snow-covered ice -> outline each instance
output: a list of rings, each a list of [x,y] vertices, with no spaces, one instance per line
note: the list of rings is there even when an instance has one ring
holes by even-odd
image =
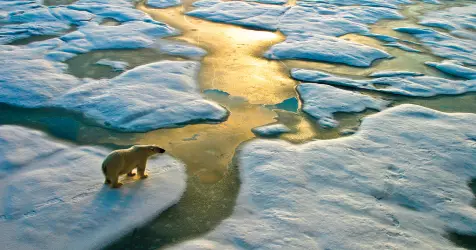
[[[379,72],[374,72],[369,75],[371,77],[393,77],[410,76],[423,76],[424,74],[422,73],[406,71],[377,71]]]
[[[181,0],[147,0],[147,5],[152,7],[159,8],[166,8],[175,6],[180,5],[181,5]]]
[[[284,4],[288,2],[287,0],[246,0],[252,2],[256,2],[264,4],[276,4],[280,5]]]
[[[227,1],[203,0],[193,4],[198,8],[186,13],[189,15],[217,22],[221,22],[256,28],[265,29],[273,31],[279,29],[286,37],[285,41],[275,45],[265,52],[265,57],[271,59],[299,59],[321,61],[335,63],[342,63],[354,66],[363,67],[370,66],[374,60],[392,57],[382,50],[344,40],[336,37],[351,33],[370,34],[367,25],[372,24],[382,19],[400,19],[404,17],[395,9],[391,8],[375,7],[384,5],[383,2],[374,1],[370,6],[341,6],[318,1],[299,1],[297,6],[292,7],[249,3],[238,1]]]
[[[403,27],[395,28],[396,31],[413,35],[421,41],[423,46],[428,47],[435,55],[449,59],[456,60],[460,61],[469,65],[476,66],[476,44],[475,40],[461,38],[448,34],[441,32],[439,32],[429,28]]]
[[[377,77],[369,80],[357,80],[349,78],[336,76],[320,71],[301,69],[293,69],[291,72],[292,77],[298,80],[306,82],[313,82],[339,86],[351,87],[361,89],[371,90],[395,94],[402,95],[420,97],[429,97],[439,95],[456,95],[476,91],[476,80],[454,80],[430,76],[412,76],[398,75],[398,73],[394,76]]]
[[[395,47],[408,52],[420,53],[421,51],[419,50],[406,45],[398,42],[390,42],[392,43],[388,43],[384,44],[384,46],[391,47]]]
[[[336,127],[339,123],[333,119],[333,114],[339,112],[361,112],[367,109],[383,110],[390,103],[386,101],[355,92],[341,89],[331,86],[313,83],[302,83],[296,88],[303,102],[303,106],[302,110],[318,120],[321,126],[328,127]]]
[[[14,8],[10,9],[4,6],[0,5],[0,13],[5,10],[5,16],[0,15],[0,40],[0,44],[5,44],[10,43],[16,40],[27,38],[32,36],[45,35],[60,35],[70,29],[72,25],[80,25],[84,22],[90,21],[95,16],[90,13],[83,11],[78,11],[62,7],[47,7],[37,4],[30,3],[29,8]],[[12,6],[26,6],[20,1],[12,1]]]
[[[271,59],[300,59],[321,61],[334,63],[338,63],[361,67],[367,67],[371,65],[374,60],[392,57],[384,51],[364,45],[325,35],[314,35],[310,37],[306,35],[294,35],[294,34],[287,37],[285,41],[279,44],[275,45],[265,52],[264,57]]]
[[[193,5],[201,7],[186,13],[188,15],[213,21],[240,25],[250,27],[271,30],[276,30],[280,17],[289,7],[273,5],[266,5],[237,1],[230,1],[224,2],[211,0],[201,0]]]
[[[476,4],[472,4],[465,6],[461,7],[457,7],[447,8],[443,10],[434,11],[426,13],[420,18],[419,24],[426,26],[440,28],[447,30],[451,32],[457,32],[465,30],[472,30],[476,29],[476,21],[474,17],[474,13],[476,13]]]
[[[92,119],[109,127],[121,130],[143,132],[161,128],[178,126],[200,121],[217,122],[225,120],[228,115],[228,111],[216,103],[206,100],[201,96],[197,82],[200,65],[198,62],[184,61],[163,61],[137,67],[122,74],[110,80],[101,80],[79,86],[68,91],[61,96],[51,101],[52,105],[79,112]]]
[[[112,79],[95,80],[87,79],[79,79],[64,73],[66,65],[61,63],[43,59],[43,49],[28,49],[11,46],[2,46],[0,52],[0,102],[12,105],[30,108],[49,107],[58,107],[80,113],[100,124],[117,130],[142,132],[167,127],[172,127],[201,121],[216,122],[226,119],[228,115],[227,110],[215,103],[204,99],[201,95],[196,80],[201,63],[189,61],[163,61],[137,67]]]
[[[367,34],[369,31],[367,25],[375,23],[382,19],[402,19],[403,17],[397,10],[384,8],[361,6],[354,6],[350,7],[346,6],[336,6],[323,3],[311,3],[298,1],[299,6],[295,6],[288,10],[282,17],[279,22],[279,29],[284,35],[297,34],[305,34],[310,36],[315,34],[331,36],[341,36],[350,33],[358,33]]]
[[[361,67],[369,67],[374,60],[392,57],[384,51],[364,45],[344,40],[336,37],[351,33],[356,33],[365,34],[370,33],[366,25],[374,23],[381,19],[399,19],[403,17],[395,10],[386,8],[382,8],[361,6],[344,7],[325,4],[303,2],[298,6],[293,7],[283,15],[278,26],[280,31],[287,36],[285,41],[275,45],[265,52],[265,57],[272,59],[300,59],[329,62],[334,63],[341,63]]]
[[[286,126],[282,124],[274,124],[270,125],[267,125],[259,127],[253,128],[252,131],[254,133],[261,136],[267,137],[281,135],[279,134],[290,132],[291,130]]]
[[[474,197],[467,184],[476,173],[476,114],[448,114],[413,105],[401,105],[365,118],[358,133],[348,137],[331,140],[319,140],[300,145],[296,145],[280,140],[254,140],[244,145],[239,152],[238,161],[242,183],[233,214],[211,232],[199,238],[176,245],[172,249],[418,249],[461,249],[444,237],[448,230],[469,234],[476,232],[476,211],[471,205]]]
[[[51,99],[61,95],[68,90],[85,82],[63,72],[66,65],[56,62],[43,59],[44,51],[41,49],[25,49],[12,46],[0,46],[0,102],[12,105],[30,108],[45,106]]]
[[[127,62],[120,61],[116,61],[104,58],[105,59],[101,59],[94,64],[108,66],[112,68],[115,71],[122,71],[126,70],[129,65]]]
[[[0,240],[3,249],[95,249],[104,245],[152,219],[179,200],[186,187],[186,176],[184,164],[167,155],[149,159],[147,167],[149,178],[145,180],[125,177],[121,189],[112,189],[104,184],[104,177],[101,170],[101,163],[110,150],[98,147],[72,145],[52,138],[41,132],[17,126],[3,125],[0,129],[0,193],[1,197],[0,208]]]
[[[95,21],[99,23],[103,20],[107,18],[111,18],[119,22],[138,21],[142,21],[151,23],[155,23],[159,25],[164,25],[164,24],[153,20],[150,16],[139,10],[135,8],[134,3],[136,1],[126,0],[113,0],[115,1],[107,0],[80,0],[71,5],[67,6],[67,8],[76,10],[85,11],[92,13],[96,16]]]
[[[305,0],[302,2],[316,3],[314,2],[321,3],[326,3],[335,5],[348,6],[357,6],[362,5],[360,6],[382,7],[394,9],[398,9],[399,5],[406,4],[410,4],[413,2],[410,0],[348,0],[344,1],[338,0]]]
[[[55,50],[64,52],[75,53],[85,53],[94,50],[117,49],[125,49],[148,48],[153,47],[156,39],[177,34],[178,31],[166,25],[158,25],[154,23],[149,23],[141,21],[131,21],[117,26],[104,26],[96,23],[92,23],[82,26],[78,30],[60,37],[62,43]]]
[[[446,60],[439,63],[435,62],[425,62],[426,65],[433,67],[445,73],[467,79],[476,79],[476,70],[471,68],[466,67],[459,63],[455,61]]]

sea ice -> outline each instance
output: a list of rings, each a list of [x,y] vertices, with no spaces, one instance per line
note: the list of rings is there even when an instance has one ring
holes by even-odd
[[[440,32],[434,30],[429,28],[401,27],[394,29],[397,31],[410,34],[414,36],[420,40],[424,46],[428,47],[435,55],[449,59],[456,60],[460,61],[469,65],[476,66],[476,43],[474,40],[461,38]]]
[[[348,78],[336,76],[326,73],[318,71],[302,69],[293,69],[291,72],[292,77],[298,80],[306,82],[313,82],[338,86],[352,87],[354,88],[371,90],[401,95],[421,97],[429,97],[439,95],[456,95],[476,91],[476,80],[454,80],[429,76],[397,76],[389,76],[379,77],[367,80],[356,80]]]
[[[176,6],[181,4],[181,0],[147,0],[147,5],[152,7],[159,8],[166,8]]]
[[[238,1],[227,1],[203,0],[193,4],[198,8],[186,13],[189,15],[217,22],[221,22],[256,28],[281,31],[286,37],[285,41],[275,45],[265,52],[265,57],[271,59],[297,59],[321,61],[335,63],[341,63],[361,67],[369,67],[374,60],[391,57],[387,52],[378,49],[344,40],[336,37],[350,33],[369,34],[367,24],[372,24],[382,19],[401,19],[404,17],[394,8],[376,7],[385,5],[384,1],[368,1],[363,4],[367,6],[341,6],[334,2],[330,4],[324,1],[298,1],[298,5],[292,7],[249,3]],[[400,3],[406,3],[406,1],[394,1]]]
[[[99,22],[106,18],[111,18],[119,22],[138,21],[143,21],[147,22],[161,24],[153,20],[150,16],[139,10],[134,7],[134,1],[128,0],[80,0],[69,6],[67,8],[76,10],[85,11],[92,13],[96,15],[96,21]]]
[[[297,34],[315,35],[314,34],[333,36],[341,36],[350,33],[361,33],[365,34],[369,32],[366,24],[372,24],[382,19],[401,19],[404,17],[398,11],[393,9],[372,7],[360,6],[345,7],[325,4],[314,3],[310,4],[307,2],[300,3],[300,6],[294,6],[283,15],[279,23],[279,29],[284,35]]]
[[[395,47],[408,52],[420,53],[421,51],[419,50],[406,45],[398,42],[390,42],[392,43],[388,43],[384,44],[384,46],[391,47]]]
[[[459,63],[455,61],[449,61],[447,60],[440,63],[434,62],[425,62],[426,65],[433,67],[445,73],[455,76],[467,79],[476,79],[476,70],[466,67]]]
[[[179,200],[186,187],[186,176],[184,164],[167,155],[149,159],[147,169],[150,177],[145,180],[124,177],[124,185],[119,189],[112,189],[104,184],[104,177],[101,170],[101,163],[110,150],[98,147],[72,145],[50,137],[43,133],[18,126],[2,125],[0,129],[0,193],[1,197],[0,208],[0,241],[3,249],[92,249],[99,248],[152,219]]]
[[[228,111],[216,103],[206,100],[200,95],[197,82],[200,65],[198,62],[184,61],[162,61],[137,67],[122,74],[110,80],[105,79],[85,84],[72,89],[51,101],[51,105],[79,112],[101,124],[116,129],[131,132],[143,132],[161,128],[178,126],[201,121],[216,122],[225,120],[228,115]]]
[[[118,130],[133,132],[142,132],[160,128],[178,126],[199,121],[218,122],[227,118],[228,114],[226,109],[210,101],[206,100],[200,95],[198,86],[196,81],[200,63],[189,61],[165,61],[144,65],[125,72],[115,78],[102,80],[80,79],[65,73],[66,64],[44,59],[42,49],[21,48],[13,46],[0,46],[0,103],[29,108],[50,107],[59,107],[80,113],[100,124]]]
[[[367,67],[371,65],[374,60],[392,57],[384,51],[364,45],[329,36],[319,35],[314,35],[310,36],[304,35],[297,35],[293,34],[288,36],[285,41],[279,44],[275,45],[265,52],[264,57],[271,59],[300,59],[321,61],[335,63],[340,63],[360,67]]]
[[[94,23],[90,23],[79,28],[78,30],[65,35],[59,38],[65,43],[55,50],[60,51],[74,53],[85,53],[93,50],[116,49],[126,49],[147,48],[153,46],[157,38],[174,35],[178,31],[166,25],[158,25],[154,23],[149,23],[141,21],[130,21],[117,26],[105,26]]]
[[[476,4],[472,4],[462,7],[457,7],[447,8],[443,10],[434,11],[425,13],[420,19],[419,24],[426,26],[440,28],[445,29],[451,32],[459,30],[472,30],[476,29],[476,21],[474,15],[476,12]]]
[[[321,126],[328,127],[334,127],[338,126],[338,122],[333,119],[333,114],[339,112],[361,112],[367,109],[383,110],[389,103],[389,102],[351,91],[341,89],[331,86],[321,84],[309,83],[299,84],[297,88],[299,95],[303,102],[303,111],[315,118],[318,119]]]
[[[100,59],[100,60],[95,63],[95,64],[100,65],[108,66],[112,68],[115,71],[125,71],[129,65],[127,62],[110,60],[111,59]]]
[[[92,19],[95,16],[85,11],[78,11],[61,7],[46,7],[38,5],[34,8],[29,8],[17,10],[13,9],[7,11],[4,17],[0,16],[0,29],[0,44],[5,44],[10,43],[16,40],[27,38],[32,36],[45,35],[58,35],[70,29],[72,25],[79,25]],[[2,5],[0,5],[0,12],[6,9],[1,9]]]
[[[219,2],[215,1],[202,0],[195,4],[198,6],[204,6],[186,13],[188,15],[205,19],[217,22],[230,23],[250,27],[271,30],[276,30],[280,17],[289,7],[270,5],[265,5],[254,3],[250,3],[238,1]]]
[[[421,73],[405,71],[377,71],[379,72],[374,72],[369,75],[371,77],[395,77],[412,76],[422,76],[425,74]]]
[[[470,235],[476,233],[476,210],[471,206],[474,196],[467,184],[476,173],[476,114],[448,114],[413,105],[402,105],[370,116],[364,119],[360,129],[355,135],[332,140],[316,140],[299,146],[280,140],[254,140],[242,146],[237,157],[240,170],[241,183],[234,213],[211,232],[199,238],[176,245],[172,249],[401,249],[460,249],[445,237],[449,230]]]
[[[290,132],[291,130],[286,126],[282,124],[274,124],[270,125],[267,125],[259,127],[253,128],[252,131],[254,133],[261,136],[267,137],[281,135],[279,134]]]

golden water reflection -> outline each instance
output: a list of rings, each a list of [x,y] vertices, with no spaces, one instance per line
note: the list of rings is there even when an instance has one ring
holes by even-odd
[[[137,8],[147,13],[157,20],[162,21],[184,32],[174,39],[188,42],[207,50],[209,54],[203,59],[200,77],[201,89],[220,89],[232,95],[245,97],[252,104],[273,104],[296,95],[294,89],[296,82],[289,78],[288,68],[279,61],[267,60],[261,56],[269,47],[284,40],[284,36],[278,32],[273,32],[247,29],[231,25],[212,22],[188,16],[184,16],[182,7],[162,9],[149,8],[143,4],[139,4]]]

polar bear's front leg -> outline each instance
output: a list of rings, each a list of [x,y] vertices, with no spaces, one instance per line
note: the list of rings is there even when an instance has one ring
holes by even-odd
[[[145,174],[145,170],[147,161],[144,161],[139,164],[137,168],[137,172],[140,178],[143,179],[147,178],[148,176],[149,175]]]

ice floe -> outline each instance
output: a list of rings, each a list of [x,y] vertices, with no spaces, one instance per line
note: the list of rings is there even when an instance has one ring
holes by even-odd
[[[200,94],[197,82],[200,65],[198,62],[182,61],[162,61],[137,67],[122,74],[110,80],[101,80],[85,84],[72,89],[51,101],[52,105],[75,111],[84,114],[85,116],[109,127],[126,131],[144,132],[160,128],[180,126],[188,123],[205,122],[217,122],[225,120],[228,115],[227,110],[215,103],[204,99]]]
[[[309,83],[300,84],[297,88],[296,88],[303,102],[303,106],[302,110],[318,120],[320,125],[324,127],[334,127],[338,126],[338,122],[333,119],[333,114],[339,112],[361,112],[367,109],[383,110],[390,102],[351,91],[341,89],[331,86],[321,84]]]
[[[118,130],[142,132],[160,128],[177,126],[201,121],[216,122],[226,119],[228,114],[227,110],[216,104],[203,98],[200,94],[196,80],[200,65],[198,62],[186,61],[163,61],[137,67],[114,78],[94,81],[90,79],[79,79],[64,73],[66,65],[61,63],[43,59],[43,50],[19,48],[14,46],[2,46],[0,52],[0,103],[30,108],[49,107],[57,107],[80,113],[100,124]]]
[[[406,4],[410,4],[413,2],[410,0],[348,0],[344,1],[338,0],[305,0],[302,2],[317,3],[324,3],[343,6],[361,6],[382,7],[387,8],[398,9],[399,5]]]
[[[215,1],[203,0],[193,4],[201,7],[186,13],[188,15],[205,19],[218,22],[228,23],[257,28],[271,30],[276,30],[280,17],[289,7],[270,5],[265,5],[254,3],[250,3],[238,1],[219,2]]]
[[[398,28],[395,28],[396,31],[410,34],[414,36],[420,40],[424,46],[428,47],[435,55],[449,59],[456,60],[460,61],[469,65],[476,66],[476,43],[474,40],[459,38],[451,35],[436,31],[432,29],[428,28],[406,27],[402,27]]]
[[[392,43],[388,43],[384,44],[384,46],[391,47],[395,47],[405,51],[410,52],[420,53],[421,51],[419,50],[406,45],[398,42],[390,42]]]
[[[476,21],[474,17],[474,13],[476,13],[476,4],[471,4],[463,7],[455,7],[449,8],[442,10],[434,11],[426,13],[420,19],[419,24],[426,26],[440,28],[447,30],[451,32],[456,31],[468,30],[472,30],[476,29]]]
[[[230,23],[250,27],[271,30],[279,30],[286,36],[286,40],[273,46],[264,54],[267,59],[299,59],[348,64],[352,66],[367,67],[375,60],[385,58],[392,58],[389,54],[382,50],[344,40],[336,37],[351,33],[370,34],[367,24],[372,24],[382,19],[402,19],[403,17],[396,9],[390,8],[382,1],[366,1],[363,5],[349,6],[342,6],[337,3],[325,1],[298,1],[298,5],[293,7],[249,3],[238,1],[227,1],[203,0],[193,4],[198,8],[186,13],[189,15],[217,22]],[[405,1],[395,1],[395,3],[408,3]]]
[[[115,71],[125,71],[129,65],[127,62],[110,60],[111,59],[100,59],[100,60],[95,63],[95,64],[100,65],[108,66],[112,68]]]
[[[60,38],[64,43],[54,50],[73,53],[85,53],[93,50],[116,49],[126,49],[147,48],[153,46],[157,38],[174,35],[177,34],[177,30],[165,25],[159,25],[152,23],[148,23],[140,21],[132,21],[116,26],[105,26],[94,23],[82,26],[77,30],[61,37]]]
[[[367,67],[371,65],[374,60],[386,58],[390,58],[393,57],[384,51],[364,45],[329,36],[319,35],[313,35],[312,38],[306,36],[293,34],[287,37],[285,42],[275,45],[265,52],[264,57],[271,59],[300,59],[322,61],[326,62],[347,64],[348,65],[362,67]]]
[[[73,10],[62,7],[50,7],[50,8],[39,5],[34,5],[35,7],[17,10],[13,9],[7,12],[3,19],[0,15],[0,28],[0,44],[5,44],[10,43],[16,40],[27,38],[32,36],[45,35],[60,35],[70,29],[71,29],[71,25],[79,25],[90,20],[95,16],[87,12]]]
[[[374,72],[369,75],[371,77],[394,77],[411,76],[421,76],[425,75],[423,73],[404,71],[377,71],[379,72]]]
[[[92,13],[97,16],[95,19],[98,23],[107,18],[111,18],[119,22],[138,21],[142,21],[160,24],[160,22],[156,22],[149,16],[143,12],[135,8],[134,7],[134,1],[128,0],[113,0],[115,1],[107,0],[80,0],[69,6],[67,8],[76,10],[85,11]]]
[[[254,133],[261,136],[267,137],[281,135],[279,134],[290,132],[291,130],[286,126],[282,124],[274,124],[270,125],[267,125],[259,127],[253,128],[252,131]]]
[[[400,249],[460,249],[444,236],[450,231],[468,234],[476,233],[476,211],[471,205],[474,197],[467,184],[476,174],[476,114],[447,114],[413,105],[402,105],[365,118],[358,133],[347,137],[331,140],[319,140],[300,145],[295,145],[279,140],[254,140],[246,144],[240,149],[238,158],[241,180],[240,192],[232,215],[211,232],[199,238],[176,245],[172,249],[379,249],[387,248]]]
[[[369,34],[369,31],[366,25],[374,23],[381,19],[398,19],[403,18],[396,10],[385,8],[359,6],[347,7],[336,6],[325,4],[303,2],[298,6],[293,7],[282,16],[278,28],[283,34],[287,36],[285,41],[273,46],[265,53],[265,57],[272,59],[300,59],[338,63],[361,67],[369,67],[374,60],[392,57],[384,51],[364,45],[344,40],[336,37],[351,33]]]
[[[104,184],[104,177],[101,171],[101,163],[110,150],[98,147],[73,145],[59,141],[40,132],[17,126],[2,125],[0,129],[0,193],[1,197],[0,208],[0,240],[4,249],[95,249],[105,245],[152,219],[179,200],[186,187],[186,176],[184,164],[167,155],[149,159],[147,167],[149,178],[143,181],[138,178],[124,178],[122,189],[112,189]]]
[[[476,80],[454,80],[430,76],[397,76],[389,76],[379,77],[367,80],[357,80],[344,77],[335,76],[324,72],[304,69],[293,69],[291,72],[292,77],[298,80],[306,82],[313,82],[339,86],[351,87],[401,95],[420,97],[429,97],[439,95],[455,95],[476,91]]]
[[[459,63],[455,61],[451,61],[447,60],[439,63],[435,62],[425,62],[426,65],[433,67],[445,73],[455,76],[467,79],[476,79],[476,70],[471,68],[466,67]]]
[[[179,0],[147,0],[147,5],[152,7],[159,8],[166,8],[176,6],[181,4],[181,1]]]

